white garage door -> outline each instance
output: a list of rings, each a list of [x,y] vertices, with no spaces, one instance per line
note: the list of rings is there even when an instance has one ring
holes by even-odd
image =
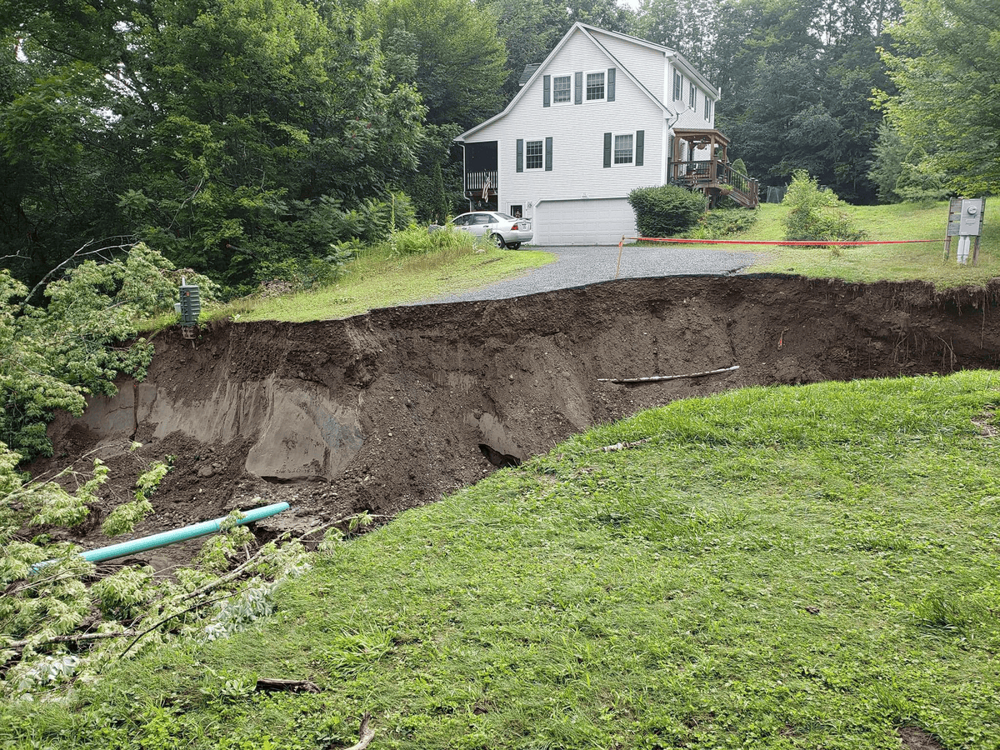
[[[533,243],[539,245],[596,245],[617,244],[623,236],[636,236],[635,217],[632,209],[625,198],[617,199],[591,199],[560,201],[542,201],[535,208],[532,226],[534,235]]]

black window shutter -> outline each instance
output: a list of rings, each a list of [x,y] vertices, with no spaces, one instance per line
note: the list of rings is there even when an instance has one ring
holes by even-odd
[[[644,131],[639,129],[636,133],[635,152],[635,166],[643,166],[644,150]]]
[[[552,137],[545,137],[545,154],[544,171],[552,171],[552,149],[553,141]]]
[[[543,107],[550,107],[550,86],[551,78],[548,74],[543,77]]]
[[[608,169],[611,166],[612,150],[612,133],[604,133],[604,157],[603,166]]]
[[[523,163],[524,143],[523,139],[516,139],[516,172],[523,172]]]
[[[610,102],[615,101],[616,68],[609,68],[607,71],[607,101]]]
[[[574,104],[582,104],[583,100],[583,72],[576,72],[574,75],[574,83],[575,93]]]

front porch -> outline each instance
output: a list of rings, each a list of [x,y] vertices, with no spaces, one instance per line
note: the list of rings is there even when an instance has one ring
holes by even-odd
[[[464,195],[477,210],[497,210],[497,203],[499,182],[497,141],[466,144],[464,150]]]
[[[759,203],[759,186],[757,181],[740,172],[733,170],[728,160],[728,139],[719,131],[712,129],[699,130],[691,129],[676,129],[673,134],[673,146],[668,165],[668,183],[679,185],[702,192],[709,198],[712,208],[716,205],[721,197],[728,196],[744,207],[756,208]],[[704,152],[707,158],[696,158],[698,151]]]

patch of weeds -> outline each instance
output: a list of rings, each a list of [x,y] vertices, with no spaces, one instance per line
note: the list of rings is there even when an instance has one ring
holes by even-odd
[[[988,612],[976,596],[956,594],[952,592],[936,591],[927,595],[913,606],[913,613],[921,625],[929,629],[946,631],[968,637],[971,630],[981,623]]]
[[[393,636],[391,632],[377,627],[373,627],[358,631],[343,631],[332,638],[327,646],[320,650],[320,661],[335,676],[350,676],[358,673],[391,652],[393,645]]]

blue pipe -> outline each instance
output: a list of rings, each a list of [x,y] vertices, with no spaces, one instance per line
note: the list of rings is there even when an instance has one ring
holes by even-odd
[[[228,517],[223,517],[129,541],[80,553],[83,558],[91,562],[99,562],[165,546],[219,531],[222,523]],[[236,525],[244,525],[286,511],[290,505],[286,502],[281,502],[244,512],[245,517],[238,521]]]

